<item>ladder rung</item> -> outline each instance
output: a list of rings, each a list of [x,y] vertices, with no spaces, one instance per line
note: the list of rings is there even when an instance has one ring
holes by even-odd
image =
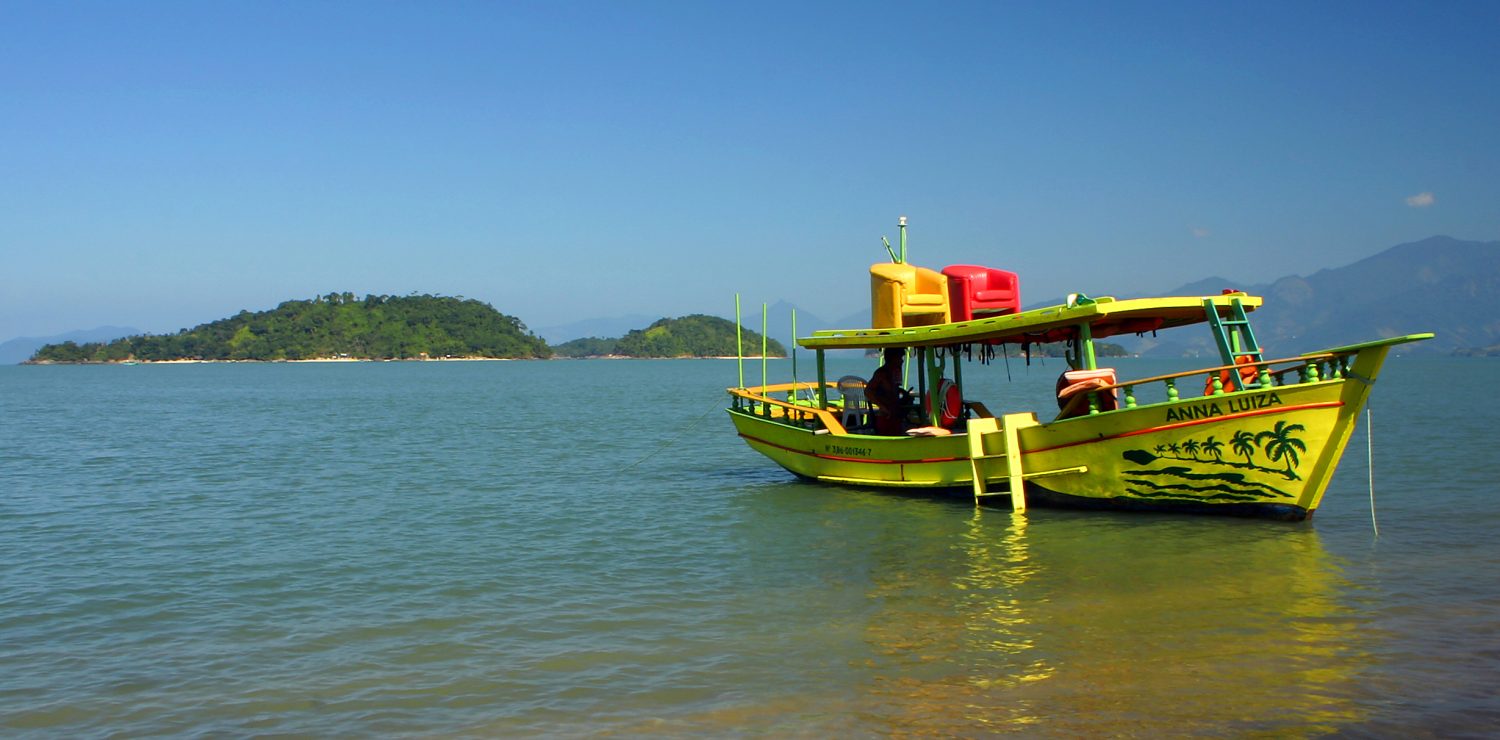
[[[1046,471],[1042,471],[1031,473],[1024,473],[1023,477],[1027,479],[1084,473],[1088,470],[1087,466],[1076,466],[1074,467],[1057,469]]]
[[[1014,512],[1024,512],[1026,508],[1023,483],[1022,454],[1018,434],[1019,428],[1037,425],[1034,414],[1007,414],[1000,419],[986,418],[971,420],[969,424],[969,456],[975,501],[997,495],[1008,495]],[[1003,494],[987,490],[988,477],[981,468],[984,461],[1005,459],[1007,490]],[[985,438],[1000,435],[999,439],[1003,452],[996,454],[985,454]]]
[[[1051,477],[1065,475],[1086,473],[1088,469],[1087,466],[1074,466],[1076,467],[1063,468],[1045,471],[1027,472],[1023,472],[1022,479],[1029,479]],[[987,476],[985,481],[1004,481],[1007,476]]]

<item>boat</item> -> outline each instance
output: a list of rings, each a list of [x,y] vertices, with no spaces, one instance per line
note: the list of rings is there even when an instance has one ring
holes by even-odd
[[[816,380],[745,385],[729,388],[728,413],[740,438],[753,449],[802,479],[843,486],[971,493],[977,504],[996,504],[1021,512],[1032,506],[1217,514],[1301,521],[1315,514],[1391,348],[1431,338],[1431,332],[1395,336],[1280,358],[1267,357],[1255,339],[1250,317],[1265,299],[1232,289],[1216,295],[1120,299],[1073,294],[1061,305],[1021,310],[1018,277],[1003,270],[963,264],[932,271],[906,261],[906,218],[901,218],[899,254],[886,243],[891,259],[871,266],[871,327],[815,331],[795,344],[816,354]],[[1063,342],[1068,369],[1057,379],[1058,408],[997,414],[965,393],[964,368],[1013,350]],[[1120,380],[1114,368],[1101,367],[1094,342],[1113,336],[1190,329],[1207,329],[1219,354],[1213,364],[1164,375]],[[834,350],[859,350],[910,359],[914,384],[905,403],[871,407],[862,377],[826,378],[826,355]],[[900,425],[877,430],[880,420]]]

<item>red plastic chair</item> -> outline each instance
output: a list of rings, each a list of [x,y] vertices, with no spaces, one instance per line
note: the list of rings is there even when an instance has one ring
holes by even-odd
[[[975,265],[951,265],[941,270],[948,280],[951,321],[955,322],[971,320],[982,315],[1000,315],[1021,312],[1021,302],[1018,276],[1012,272]]]

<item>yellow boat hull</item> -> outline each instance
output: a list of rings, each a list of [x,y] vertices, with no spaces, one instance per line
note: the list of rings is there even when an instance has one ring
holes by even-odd
[[[1016,436],[1025,475],[1024,492],[1027,503],[1072,507],[1186,511],[1302,520],[1316,512],[1388,348],[1382,346],[1360,352],[1347,377],[1171,401],[1050,422],[1017,425]],[[758,414],[749,406],[728,410],[739,434],[751,447],[798,476],[830,483],[920,489],[972,489],[976,469],[990,490],[1005,490],[1009,479],[1003,460],[974,460],[967,433],[936,437],[891,437],[841,433],[788,422],[783,414]],[[985,501],[1009,502],[1007,495]]]

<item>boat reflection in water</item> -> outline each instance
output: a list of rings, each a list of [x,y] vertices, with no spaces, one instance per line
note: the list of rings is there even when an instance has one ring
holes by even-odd
[[[977,513],[955,546],[961,552],[941,599],[901,568],[877,574],[869,598],[882,606],[868,624],[869,672],[857,712],[886,731],[955,734],[1034,730],[1050,734],[1248,732],[1327,733],[1362,721],[1357,680],[1372,664],[1371,636],[1353,605],[1350,586],[1311,528],[1204,527],[1202,522],[1171,519],[1092,520],[1083,515],[1037,522],[994,512]]]

